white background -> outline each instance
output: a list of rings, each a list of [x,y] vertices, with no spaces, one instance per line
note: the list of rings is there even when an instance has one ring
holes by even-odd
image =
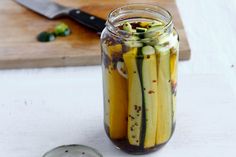
[[[225,1],[221,0],[199,0],[195,1],[183,0],[177,0],[178,7],[182,16],[192,51],[192,57],[190,61],[180,63],[179,74],[178,99],[177,110],[177,123],[174,135],[168,144],[160,150],[147,156],[170,157],[181,157],[185,156],[198,157],[210,157],[235,156],[236,152],[236,64],[236,1],[232,0]],[[98,65],[94,67],[58,68],[23,70],[12,70],[0,71],[0,157],[41,157],[43,153],[56,146],[75,143],[89,145],[99,150],[105,157],[130,156],[116,149],[111,143],[106,136],[103,127],[103,110],[101,69]]]

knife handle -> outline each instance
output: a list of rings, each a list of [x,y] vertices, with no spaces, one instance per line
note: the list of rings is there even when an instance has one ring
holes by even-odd
[[[85,12],[78,9],[74,9],[70,11],[69,14],[70,17],[79,23],[95,31],[99,34],[101,34],[102,30],[106,27],[105,26],[106,21],[103,19],[90,14]]]

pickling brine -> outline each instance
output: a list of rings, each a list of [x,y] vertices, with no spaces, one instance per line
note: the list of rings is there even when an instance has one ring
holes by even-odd
[[[155,150],[167,142],[170,138],[174,130],[176,113],[175,111],[176,105],[177,68],[178,63],[179,45],[178,35],[173,26],[171,15],[165,10],[155,5],[137,4],[132,4],[117,9],[110,13],[107,25],[101,36],[102,61],[103,81],[104,105],[104,117],[105,129],[109,137],[114,144],[121,149],[127,152],[135,154],[144,154]]]

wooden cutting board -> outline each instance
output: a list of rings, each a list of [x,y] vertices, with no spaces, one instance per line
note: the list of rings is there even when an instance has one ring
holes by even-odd
[[[0,69],[19,68],[30,68],[49,67],[70,66],[93,65],[100,64],[100,53],[99,36],[93,32],[86,28],[69,19],[60,19],[51,21],[19,5],[12,0],[1,0],[0,5]],[[129,3],[138,2],[144,2],[141,0],[105,0],[101,1],[93,0],[55,0],[64,5],[82,9],[103,18],[106,18],[109,12],[116,7]],[[190,59],[190,50],[184,29],[177,7],[174,0],[146,0],[145,3],[154,2],[158,2],[159,5],[169,10],[173,16],[175,25],[180,35],[181,44],[180,49],[180,60],[186,60]],[[56,41],[45,43],[41,43],[36,40],[36,36],[41,32],[53,27],[60,22],[66,22],[71,28],[73,33],[70,37],[57,38]]]

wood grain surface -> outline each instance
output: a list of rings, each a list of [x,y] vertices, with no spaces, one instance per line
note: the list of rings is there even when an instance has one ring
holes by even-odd
[[[49,20],[21,6],[12,0],[0,0],[0,25],[1,29],[0,38],[0,69],[19,68],[30,68],[51,67],[70,66],[93,65],[100,64],[100,53],[99,36],[88,29],[67,18],[63,18],[55,20]],[[102,1],[90,0],[55,0],[59,3],[68,6],[82,9],[105,19],[110,11],[117,7],[128,3],[141,2],[140,0],[106,0]],[[180,35],[181,44],[180,49],[180,59],[185,60],[190,59],[190,50],[181,19],[176,5],[173,0],[148,0],[144,2],[157,2],[161,6],[169,10],[172,14],[174,18],[174,23]],[[65,22],[72,28],[72,35],[68,37],[58,38],[55,41],[47,43],[41,43],[36,40],[36,36],[41,32],[53,28],[58,22]]]

